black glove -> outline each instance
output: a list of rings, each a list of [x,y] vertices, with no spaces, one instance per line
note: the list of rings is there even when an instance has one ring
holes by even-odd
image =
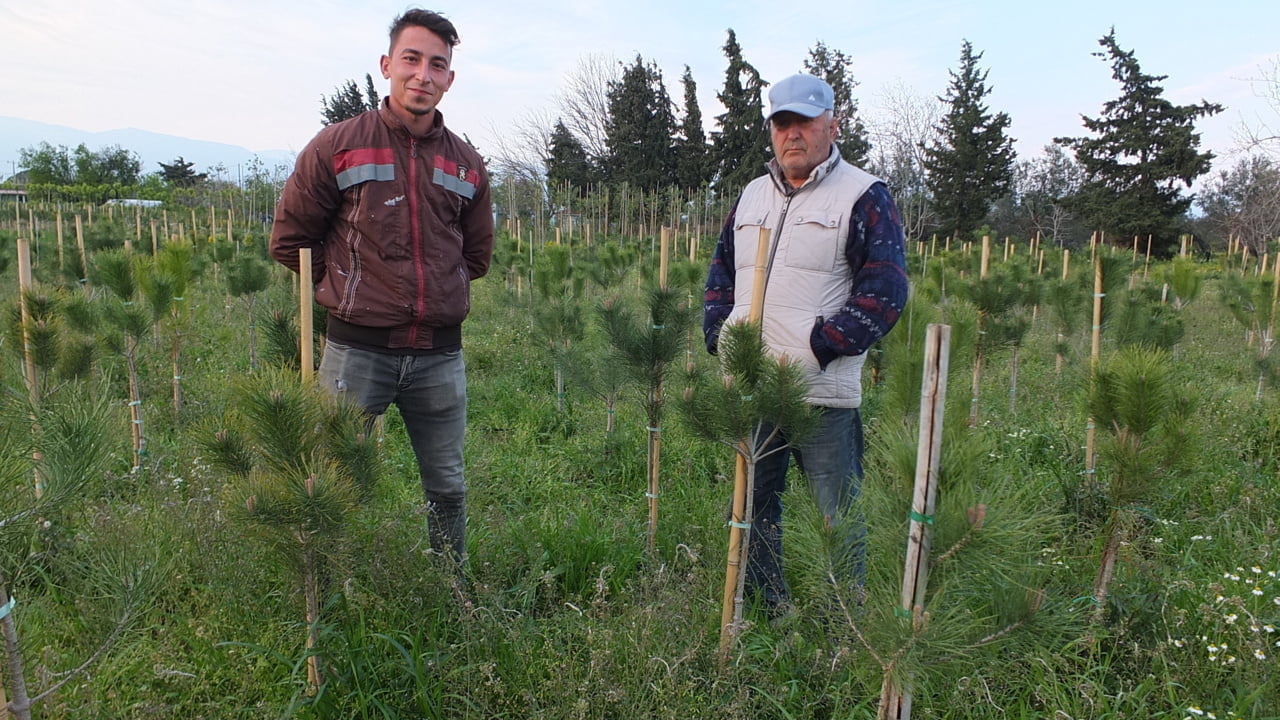
[[[820,369],[825,370],[828,364],[839,356],[838,354],[827,345],[823,336],[822,331],[824,320],[823,316],[817,316],[810,337],[810,343],[811,349],[820,366]]]

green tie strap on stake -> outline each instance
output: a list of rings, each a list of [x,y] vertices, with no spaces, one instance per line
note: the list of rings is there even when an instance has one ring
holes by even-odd
[[[647,427],[647,430],[652,433],[659,433],[661,432],[661,428],[655,427]]]
[[[730,520],[727,524],[732,527],[744,530],[749,530],[751,526],[750,523],[738,522]]]
[[[934,525],[934,515],[924,515],[913,510],[910,513],[910,519],[914,521],[921,522],[931,526]]]
[[[911,619],[913,615],[911,611],[894,605],[894,609],[893,613],[895,617],[906,619]]]
[[[661,325],[655,324],[656,325],[652,325],[652,329],[655,330],[661,330],[665,329],[665,325]]]
[[[644,494],[646,498],[653,499],[658,499],[659,495],[659,494],[655,493],[645,492]]]
[[[0,620],[2,620],[10,614],[16,604],[16,598],[11,596],[8,601],[4,606],[0,606]]]

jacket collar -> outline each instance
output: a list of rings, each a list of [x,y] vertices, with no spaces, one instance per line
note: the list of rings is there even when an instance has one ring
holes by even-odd
[[[434,110],[432,126],[425,134],[418,136],[413,135],[401,119],[390,109],[389,97],[384,97],[378,111],[380,118],[396,137],[407,144],[413,139],[423,140],[437,136],[442,132],[444,125],[443,116],[438,107]]]
[[[817,166],[811,172],[807,180],[798,188],[791,185],[786,179],[780,166],[775,158],[771,158],[767,164],[768,173],[777,188],[785,195],[790,195],[803,189],[820,183],[839,165],[842,159],[837,146],[832,142],[829,157]]]

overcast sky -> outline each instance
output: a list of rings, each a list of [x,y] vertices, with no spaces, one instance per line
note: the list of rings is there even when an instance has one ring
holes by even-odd
[[[553,95],[586,53],[606,53],[628,63],[638,54],[658,64],[677,103],[684,64],[691,67],[708,127],[721,110],[714,96],[724,81],[726,28],[735,29],[746,58],[770,82],[800,70],[808,49],[819,40],[852,56],[861,114],[872,124],[884,89],[903,84],[922,96],[943,95],[965,38],[984,56],[992,110],[1008,112],[1021,156],[1034,155],[1055,136],[1082,134],[1080,114],[1099,115],[1102,103],[1120,92],[1105,61],[1091,55],[1112,25],[1122,47],[1135,51],[1145,73],[1167,75],[1165,96],[1177,103],[1212,101],[1228,107],[1220,116],[1201,123],[1206,148],[1229,151],[1236,126],[1276,115],[1257,95],[1251,80],[1280,57],[1280,2],[1261,0],[1180,1],[1079,0],[1063,3],[987,0],[964,2],[780,2],[776,0],[615,2],[575,0],[545,3],[443,0],[427,6],[452,18],[463,40],[454,55],[455,84],[440,106],[449,125],[483,147],[531,112],[554,110]],[[345,0],[203,0],[189,4],[165,0],[0,0],[0,115],[64,125],[87,131],[133,128],[238,145],[254,151],[300,149],[320,127],[319,100],[344,81],[373,73],[380,94],[387,88],[377,69],[390,19],[408,5]]]

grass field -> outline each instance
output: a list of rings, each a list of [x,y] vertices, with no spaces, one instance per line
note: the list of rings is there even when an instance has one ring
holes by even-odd
[[[249,372],[247,307],[209,263],[186,291],[181,412],[171,409],[170,319],[139,343],[140,391],[147,445],[140,468],[132,468],[125,366],[105,338],[90,378],[47,387],[43,403],[71,414],[103,404],[110,465],[38,523],[0,525],[0,573],[12,597],[27,683],[37,693],[91,656],[128,610],[129,621],[95,662],[35,708],[37,718],[875,718],[885,673],[910,681],[916,718],[1280,718],[1280,558],[1280,408],[1272,385],[1257,399],[1256,349],[1217,298],[1228,268],[1203,262],[1200,295],[1177,314],[1185,333],[1166,358],[1177,392],[1187,401],[1178,466],[1152,466],[1149,487],[1120,506],[1107,491],[1114,469],[1101,460],[1095,477],[1085,472],[1088,320],[1067,337],[1064,368],[1055,368],[1056,328],[1039,310],[1019,351],[1017,394],[1010,409],[1011,350],[992,348],[984,366],[977,427],[967,428],[973,341],[953,353],[935,549],[926,619],[896,616],[912,480],[920,341],[925,323],[969,317],[922,289],[921,258],[911,257],[917,290],[912,309],[869,364],[864,412],[869,441],[862,505],[868,523],[870,563],[865,603],[830,582],[823,530],[798,474],[786,502],[787,569],[798,609],[778,623],[752,613],[723,670],[716,654],[734,457],[725,446],[699,439],[670,403],[662,430],[662,492],[655,553],[646,553],[646,419],[634,392],[620,396],[615,435],[605,435],[606,405],[570,381],[558,412],[552,353],[531,325],[534,299],[508,285],[500,268],[476,284],[464,341],[469,376],[468,563],[463,587],[427,552],[424,502],[400,419],[391,411],[380,442],[383,476],[322,546],[317,653],[326,682],[317,693],[308,692],[303,598],[296,565],[245,518],[246,483],[218,469],[201,448],[234,403],[232,386],[270,373],[264,328],[270,310],[294,311],[289,275],[277,267],[255,302],[261,367]],[[29,414],[15,335],[5,336],[7,472],[0,480],[0,519],[30,505]],[[1103,621],[1094,621],[1093,587],[1108,529],[1116,517],[1125,529]],[[591,307],[606,292],[589,285],[581,302],[588,329],[576,346],[597,363],[607,356]],[[35,274],[50,295],[61,284],[47,249]],[[638,305],[640,279],[634,270],[609,290]],[[1103,357],[1114,354],[1117,342],[1104,331]],[[667,394],[678,398],[684,381],[675,373]],[[715,362],[699,349],[693,356],[704,371]],[[0,671],[12,700],[11,668]]]

